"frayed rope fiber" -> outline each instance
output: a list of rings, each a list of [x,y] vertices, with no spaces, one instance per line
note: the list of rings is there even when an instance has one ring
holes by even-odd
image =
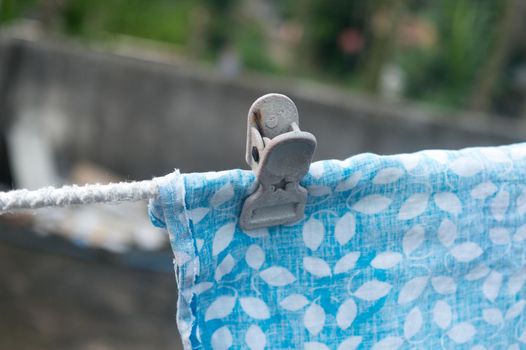
[[[0,192],[0,213],[28,209],[35,209],[53,206],[81,205],[83,204],[131,201],[138,201],[157,197],[159,193],[159,187],[156,179],[137,182],[127,182],[104,184],[93,184],[81,186],[76,185],[66,186],[60,188],[48,187],[32,191],[23,189],[6,192]]]

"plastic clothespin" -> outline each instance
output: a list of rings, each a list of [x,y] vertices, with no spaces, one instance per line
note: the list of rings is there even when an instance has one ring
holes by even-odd
[[[246,159],[257,177],[257,189],[245,199],[240,218],[240,226],[246,230],[291,223],[303,219],[307,195],[307,191],[299,183],[308,172],[317,143],[315,138],[312,134],[300,130],[298,111],[292,100],[285,95],[277,94],[267,94],[256,100],[250,108],[248,116]]]

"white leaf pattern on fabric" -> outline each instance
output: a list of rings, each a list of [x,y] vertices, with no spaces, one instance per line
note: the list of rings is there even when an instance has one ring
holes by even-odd
[[[292,273],[288,270],[282,267],[274,266],[260,272],[260,277],[268,284],[272,286],[279,287],[285,286],[289,284],[294,282],[296,279]]]
[[[334,231],[336,239],[340,245],[344,245],[350,241],[354,237],[355,233],[355,229],[356,223],[354,215],[348,212],[339,219],[336,223]]]
[[[226,171],[215,172],[211,171],[209,172],[207,172],[203,173],[203,174],[207,180],[213,180],[218,179],[222,177],[226,174]]]
[[[399,179],[404,175],[404,171],[400,168],[390,167],[391,168],[386,168],[382,169],[377,173],[372,182],[375,184],[382,185],[391,183],[395,182]]]
[[[194,286],[193,285],[192,291],[194,294],[199,295],[203,293],[213,287],[214,284],[211,282],[202,282],[200,283],[199,283]]]
[[[402,346],[404,342],[403,338],[399,337],[392,336],[388,336],[377,343],[370,349],[375,350],[396,350]]]
[[[384,297],[388,294],[391,289],[391,284],[377,280],[372,280],[363,284],[354,292],[354,296],[363,300],[370,301],[374,301]]]
[[[352,336],[348,338],[347,338],[343,341],[340,344],[337,349],[338,350],[356,350],[361,343],[363,338],[360,336]]]
[[[184,301],[190,302],[193,296],[193,293],[191,288],[187,288],[183,290],[182,288],[180,291],[180,295],[186,300]]]
[[[201,329],[198,325],[196,328],[196,338],[199,339],[197,340],[201,342],[202,341],[201,338]]]
[[[330,187],[324,186],[312,185],[314,186],[310,186],[307,188],[309,195],[316,197],[320,197],[325,196],[331,194],[332,191],[331,191]]]
[[[360,252],[350,252],[338,260],[334,267],[334,274],[339,274],[344,273],[354,268],[356,263],[360,256]]]
[[[212,197],[210,200],[210,205],[215,208],[219,207],[220,206],[233,198],[234,194],[233,186],[229,183],[227,183],[221,187]]]
[[[325,229],[323,223],[318,220],[312,218],[305,222],[303,229],[303,240],[305,244],[310,250],[315,251],[318,249],[322,242],[325,234]]]
[[[328,350],[330,349],[326,344],[318,342],[306,342],[304,345],[304,350]]]
[[[497,193],[491,204],[491,212],[494,217],[497,221],[502,221],[504,218],[504,216],[508,209],[510,197],[508,192],[503,190],[502,190]]]
[[[400,154],[399,153],[398,158],[403,165],[405,169],[409,172],[415,168],[416,168],[421,159],[420,155],[416,154]]]
[[[268,228],[260,228],[258,229],[242,231],[251,238],[264,238],[269,236]]]
[[[394,267],[402,260],[402,256],[400,253],[394,252],[382,252],[377,255],[371,262],[371,266],[378,269],[390,269]]]
[[[354,172],[350,177],[343,181],[338,184],[335,190],[337,192],[344,192],[350,190],[355,187],[361,178],[363,173],[359,172]]]
[[[470,350],[487,350],[485,346],[481,345],[476,345],[472,347],[471,346]]]
[[[450,192],[443,192],[441,193],[436,193],[434,197],[435,202],[437,206],[441,209],[454,215],[460,214],[462,210],[462,205],[458,197],[454,194]]]
[[[482,278],[489,274],[491,270],[485,264],[481,263],[475,267],[467,274],[466,273],[465,279],[469,281],[474,281]]]
[[[233,238],[235,230],[235,223],[229,223],[219,228],[215,235],[213,240],[212,251],[213,256],[216,256],[224,250],[229,246]]]
[[[265,349],[266,343],[266,337],[264,333],[259,326],[255,325],[251,325],[248,329],[245,336],[245,341],[247,345],[250,350],[261,350]]]
[[[440,300],[435,303],[433,310],[433,320],[438,327],[444,330],[448,328],[451,323],[452,319],[452,313],[451,308],[447,302]]]
[[[205,317],[205,322],[210,320],[223,318],[229,315],[232,311],[234,307],[236,301],[236,297],[232,296],[220,296],[209,306],[206,312]]]
[[[212,335],[211,340],[211,342],[213,350],[225,350],[229,349],[232,345],[233,341],[233,338],[231,333],[227,326],[223,326],[215,331]]]
[[[439,349],[460,348],[468,350],[519,349],[526,344],[526,289],[526,182],[526,159],[511,161],[515,149],[526,149],[526,144],[488,150],[475,148],[458,151],[426,151],[413,155],[396,156],[358,155],[344,161],[326,161],[319,164],[319,179],[309,175],[301,183],[310,193],[303,218],[298,222],[245,232],[238,227],[240,206],[253,188],[254,176],[249,172],[238,170],[207,174],[185,174],[167,187],[161,183],[160,198],[154,198],[151,207],[154,223],[167,226],[175,260],[181,306],[177,321],[185,348],[208,346],[212,349],[289,349],[299,347],[311,350],[382,349]],[[302,231],[312,223],[320,229]]]
[[[440,294],[451,294],[456,292],[457,286],[455,281],[453,278],[446,276],[436,276],[431,279],[431,283],[435,291]]]
[[[505,163],[510,162],[510,159],[506,153],[501,150],[497,148],[485,148],[481,149],[481,154],[489,160],[489,161],[497,163]]]
[[[428,204],[429,194],[427,193],[418,193],[412,195],[404,202],[399,211],[398,218],[400,220],[409,220],[414,218],[422,214],[426,209]]]
[[[475,199],[482,200],[492,195],[497,192],[497,187],[491,182],[485,182],[476,186],[471,192],[471,196]]]
[[[446,247],[450,247],[454,242],[456,238],[457,234],[457,226],[450,220],[446,218],[441,222],[441,223],[438,229],[438,238],[441,243]]]
[[[255,319],[262,320],[270,318],[270,312],[265,302],[258,298],[254,297],[245,297],[239,299],[242,309],[251,317]]]
[[[514,296],[521,290],[524,285],[526,281],[526,267],[523,267],[517,272],[511,275],[508,280],[508,295],[510,296]]]
[[[231,272],[235,264],[235,260],[229,253],[217,267],[215,271],[214,277],[216,281],[220,281],[223,277]]]
[[[392,200],[386,197],[381,195],[374,194],[365,197],[361,199],[356,203],[352,207],[352,209],[357,211],[363,214],[376,214],[385,210],[390,206]]]
[[[474,337],[476,333],[476,329],[472,324],[467,322],[465,322],[454,325],[447,333],[451,340],[458,344],[463,344],[469,341]]]
[[[319,258],[311,257],[304,257],[303,260],[304,267],[306,271],[313,275],[317,277],[323,277],[330,276],[331,274],[331,270],[328,264],[323,260]]]
[[[325,324],[325,320],[326,316],[324,309],[319,305],[313,302],[306,310],[304,315],[303,322],[306,329],[313,335],[317,335],[321,331]]]
[[[473,242],[466,242],[457,245],[451,248],[450,253],[457,261],[462,262],[469,262],[479,257],[483,252],[479,245]]]
[[[498,325],[502,323],[503,323],[503,316],[500,310],[496,308],[487,308],[489,309],[484,309],[482,312],[482,316],[483,320],[489,324],[494,325]]]
[[[247,263],[252,269],[257,270],[262,266],[265,260],[265,254],[264,252],[260,246],[256,244],[253,244],[248,247],[245,255],[245,259]]]
[[[403,250],[406,255],[409,255],[415,250],[424,242],[425,236],[425,232],[423,226],[419,225],[415,225],[409,230],[404,234],[402,245],[403,245]]]
[[[325,171],[325,167],[324,162],[313,162],[315,163],[311,163],[309,170],[309,174],[316,179],[320,179],[323,175]]]
[[[421,277],[416,277],[408,281],[402,288],[399,294],[398,299],[398,304],[406,304],[411,302],[417,299],[422,293],[426,287],[429,280],[429,276],[419,276]]]
[[[483,293],[486,298],[492,302],[496,299],[499,293],[503,278],[502,274],[496,271],[492,271],[488,276],[484,282],[482,288]]]
[[[446,164],[448,161],[448,156],[446,152],[439,150],[428,150],[423,152],[426,156],[441,164]]]
[[[473,158],[465,157],[460,157],[455,160],[451,163],[449,167],[451,171],[452,171],[457,175],[463,177],[470,177],[475,175],[479,173],[483,168],[482,164],[477,160]]]
[[[409,340],[419,332],[421,328],[423,323],[423,319],[421,311],[418,307],[413,307],[415,308],[411,309],[406,318],[404,324],[404,337]]]
[[[279,304],[280,306],[285,309],[291,311],[296,311],[301,309],[306,306],[309,302],[307,298],[303,295],[299,294],[293,294],[283,299]]]
[[[198,252],[200,252],[204,244],[204,240],[202,239],[198,239],[197,237],[196,242],[196,247]]]
[[[526,301],[524,300],[519,300],[519,301],[512,305],[507,311],[505,315],[505,320],[509,320],[513,319],[517,317],[523,312],[524,308],[526,305]]]
[[[197,224],[207,215],[210,210],[209,208],[204,207],[200,207],[187,211],[188,218],[195,224]]]
[[[498,227],[490,229],[489,234],[490,240],[496,245],[505,245],[510,243],[510,234],[508,230],[502,227]]]
[[[336,320],[338,327],[344,330],[350,327],[352,323],[355,319],[357,314],[357,307],[355,301],[352,299],[348,299],[342,303],[338,309],[336,316]]]
[[[516,242],[521,242],[525,240],[526,238],[526,225],[523,225],[519,227],[513,237],[513,240]]]

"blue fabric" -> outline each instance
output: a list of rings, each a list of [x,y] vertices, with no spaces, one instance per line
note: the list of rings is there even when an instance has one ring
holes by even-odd
[[[526,349],[526,290],[526,143],[503,147],[466,149],[459,151],[431,151],[391,156],[362,154],[343,161],[330,160],[314,163],[303,182],[309,193],[304,220],[294,224],[244,232],[236,225],[243,201],[253,189],[254,177],[250,171],[235,170],[216,173],[172,175],[162,180],[160,197],[151,203],[150,214],[155,225],[168,228],[176,260],[179,291],[178,325],[186,348],[215,349],[452,349]]]

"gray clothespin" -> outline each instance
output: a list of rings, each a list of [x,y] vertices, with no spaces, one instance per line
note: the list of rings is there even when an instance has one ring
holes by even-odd
[[[316,145],[316,139],[311,133],[300,131],[299,126],[299,118],[297,108],[289,97],[279,94],[268,94],[256,100],[249,110],[248,118],[246,160],[254,172],[257,178],[257,187],[254,193],[247,197],[244,203],[240,218],[240,226],[246,230],[283,224],[292,223],[303,218],[307,196],[307,190],[298,184],[308,172]]]

